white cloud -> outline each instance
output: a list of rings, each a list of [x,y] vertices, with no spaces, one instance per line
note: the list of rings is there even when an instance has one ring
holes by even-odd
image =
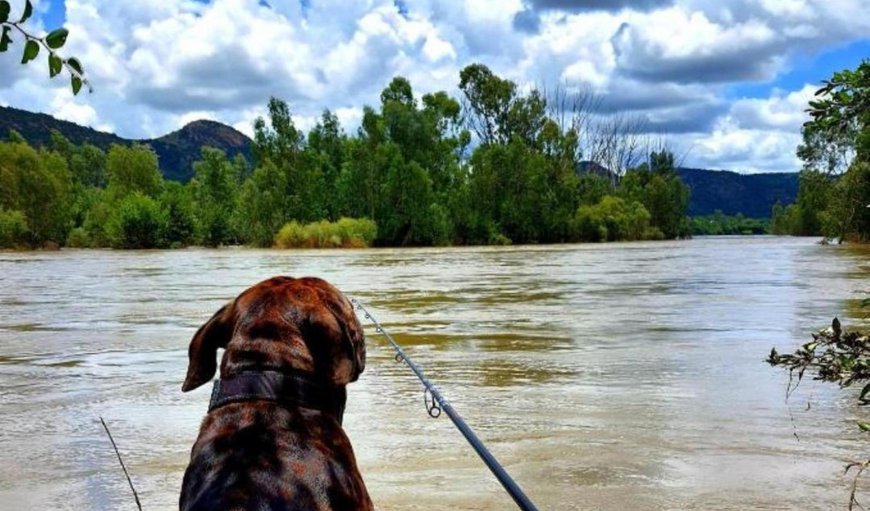
[[[816,87],[811,85],[805,85],[801,89],[791,92],[774,89],[768,98],[743,98],[733,102],[727,114],[720,117],[710,134],[694,137],[690,158],[699,162],[704,166],[712,166],[748,172],[777,171],[791,171],[801,167],[795,151],[801,140],[799,128],[808,118],[804,110]]]
[[[692,148],[686,163],[719,168],[797,170],[794,149],[804,117],[803,109],[813,90],[809,84],[798,90],[774,90],[765,98],[725,99],[730,86],[745,80],[767,82],[786,71],[796,52],[805,55],[867,36],[870,26],[864,0],[630,0],[586,2],[583,9],[566,0],[406,0],[401,13],[392,0],[349,2],[341,0],[269,0],[270,9],[256,0],[144,0],[130,3],[113,0],[66,0],[67,26],[71,32],[64,54],[79,56],[93,81],[95,94],[70,95],[68,79],[48,81],[43,61],[20,67],[20,48],[0,56],[0,104],[49,113],[78,123],[114,128],[122,137],[139,138],[160,136],[198,118],[220,120],[250,135],[253,119],[264,114],[270,95],[288,100],[301,128],[312,127],[325,107],[335,111],[348,132],[354,132],[364,104],[378,104],[380,90],[398,73],[409,78],[418,95],[443,88],[456,95],[459,69],[478,61],[525,87],[531,84],[590,88],[601,96],[601,114],[626,111],[645,117],[651,130],[681,134],[673,138]],[[47,9],[44,1],[37,4],[37,11]]]
[[[790,92],[775,89],[769,98],[743,98],[734,102],[730,109],[729,117],[734,119],[739,126],[749,128],[794,131],[795,126],[799,127],[810,118],[805,111],[817,88],[816,86],[807,84],[798,90]]]

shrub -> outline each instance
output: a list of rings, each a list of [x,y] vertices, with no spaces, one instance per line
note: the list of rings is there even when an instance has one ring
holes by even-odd
[[[27,241],[28,231],[27,219],[24,213],[18,210],[5,210],[0,207],[0,248],[13,248],[25,245]]]
[[[118,206],[110,218],[107,230],[112,246],[116,248],[155,248],[163,245],[164,235],[168,222],[166,213],[155,200],[136,191],[119,202]]]
[[[78,227],[71,230],[66,242],[66,246],[74,248],[88,248],[92,246],[92,243],[90,237],[87,232],[83,227]]]
[[[303,225],[294,220],[284,225],[275,237],[275,245],[280,248],[361,248],[371,246],[377,235],[376,223],[368,219],[342,218],[336,222],[320,221]]]
[[[650,228],[650,214],[640,202],[634,201],[628,202],[619,197],[605,196],[599,203],[593,206],[584,205],[579,207],[575,215],[572,225],[572,237],[577,240],[588,241],[607,241],[653,239],[659,239],[663,236],[659,228]]]

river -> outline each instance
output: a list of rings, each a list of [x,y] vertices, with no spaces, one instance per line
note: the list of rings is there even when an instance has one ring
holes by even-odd
[[[867,456],[867,440],[853,424],[861,414],[854,394],[807,380],[786,403],[787,374],[762,363],[771,347],[791,350],[838,314],[847,326],[865,321],[855,303],[870,286],[870,248],[820,246],[810,239],[767,237],[720,237],[686,241],[493,248],[380,249],[336,251],[287,251],[240,249],[159,251],[80,251],[0,253],[0,509],[135,509],[133,498],[97,417],[103,416],[111,427],[146,510],[176,509],[181,479],[209,399],[210,385],[184,395],[180,390],[190,336],[219,306],[256,281],[278,274],[321,276],[364,302],[424,369],[542,510],[791,509],[846,509],[851,477],[842,475],[845,462]],[[512,508],[510,499],[446,418],[428,419],[419,383],[372,330],[368,329],[368,366],[359,381],[350,386],[345,425],[373,501],[382,510],[503,510]],[[858,495],[870,502],[870,483],[861,483]]]

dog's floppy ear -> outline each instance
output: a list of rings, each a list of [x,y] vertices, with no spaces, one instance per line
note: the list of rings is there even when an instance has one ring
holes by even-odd
[[[328,301],[328,307],[339,327],[340,331],[339,345],[334,347],[338,352],[333,357],[334,363],[331,372],[331,378],[335,384],[344,384],[356,381],[365,368],[366,358],[366,349],[363,329],[355,313],[352,304],[341,293],[336,290],[335,301]]]
[[[211,380],[217,370],[216,357],[218,348],[225,348],[233,332],[233,301],[219,309],[194,335],[189,346],[189,364],[186,378],[182,387],[183,393],[192,390]]]

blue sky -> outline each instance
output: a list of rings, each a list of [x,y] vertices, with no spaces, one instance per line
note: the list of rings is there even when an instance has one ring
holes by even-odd
[[[571,92],[591,94],[597,99],[590,119],[602,124],[619,117],[639,122],[649,140],[665,140],[686,165],[750,172],[799,170],[801,164],[794,155],[807,102],[821,81],[842,68],[853,68],[870,54],[870,23],[865,0],[365,0],[140,0],[132,3],[113,0],[37,1],[35,28],[42,29],[66,25],[71,33],[64,52],[82,59],[96,92],[73,97],[59,78],[49,83],[40,65],[20,66],[14,51],[0,56],[0,104],[42,112],[131,138],[157,137],[199,118],[215,119],[250,134],[252,121],[264,112],[269,95],[289,101],[298,125],[309,129],[325,107],[336,111],[348,132],[356,129],[364,104],[377,104],[380,91],[395,74],[409,78],[417,95],[443,89],[456,96],[459,69],[478,61],[523,87],[560,84]]]

